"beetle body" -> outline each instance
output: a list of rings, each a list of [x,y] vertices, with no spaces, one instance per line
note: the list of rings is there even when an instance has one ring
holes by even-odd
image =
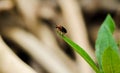
[[[56,25],[57,30],[64,34],[67,33],[67,30],[65,29],[66,28],[60,25]]]

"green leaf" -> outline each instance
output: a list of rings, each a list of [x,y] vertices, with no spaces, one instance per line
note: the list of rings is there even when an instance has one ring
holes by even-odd
[[[120,73],[120,58],[118,54],[112,49],[111,48],[107,48],[104,52],[102,58],[102,66],[104,73]]]
[[[95,73],[99,73],[99,70],[94,62],[88,54],[79,46],[67,37],[64,35],[62,35],[59,33],[63,40],[71,46],[75,51],[79,53],[79,55],[81,55],[84,59],[85,60],[86,60],[89,65],[97,72]]]
[[[105,50],[106,49],[109,47],[112,48],[118,55],[118,48],[116,43],[112,35],[112,33],[113,33],[115,28],[115,24],[111,16],[109,15],[108,14],[105,20],[100,28],[99,33],[98,31],[98,36],[96,42],[95,49],[96,47],[96,55],[98,62],[101,72],[102,73],[104,73],[102,69],[102,57],[103,53]]]

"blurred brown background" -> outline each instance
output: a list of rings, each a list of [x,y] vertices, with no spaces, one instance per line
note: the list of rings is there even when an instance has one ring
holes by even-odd
[[[116,40],[116,42],[120,42],[119,40],[120,38],[120,6],[120,0],[0,0],[0,73],[94,73],[94,72],[90,67],[76,52],[72,50],[72,48],[61,39],[56,32],[56,28],[55,27],[56,25],[60,25],[64,26],[67,30],[67,34],[64,34],[67,36],[72,40],[82,47],[92,58],[96,63],[97,65],[97,62],[95,58],[95,47],[94,49],[95,41],[97,36],[97,32],[100,26],[104,20],[107,14],[111,14],[111,15],[115,21],[116,25],[116,30],[114,34],[114,36]]]

